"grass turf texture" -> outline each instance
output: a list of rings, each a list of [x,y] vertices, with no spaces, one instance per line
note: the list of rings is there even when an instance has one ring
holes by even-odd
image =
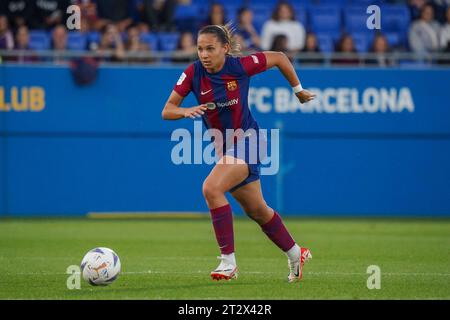
[[[309,246],[314,258],[306,264],[302,282],[290,284],[286,281],[288,271],[286,256],[270,242],[255,223],[245,218],[235,219],[235,243],[237,260],[240,271],[238,280],[215,282],[210,279],[209,274],[218,264],[218,251],[209,219],[191,220],[156,219],[146,220],[96,220],[88,219],[0,220],[0,299],[450,299],[450,219],[412,219],[284,219],[287,227],[301,245]],[[66,286],[66,268],[73,264],[78,265],[86,251],[98,246],[110,247],[119,254],[122,265],[122,272],[116,282],[106,287],[93,287],[82,280],[81,290],[68,290]],[[369,265],[378,265],[381,269],[381,289],[369,290],[366,285],[369,276],[366,272]]]

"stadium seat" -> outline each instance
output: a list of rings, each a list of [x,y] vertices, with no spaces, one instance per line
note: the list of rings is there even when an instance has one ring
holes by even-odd
[[[403,41],[402,43],[402,38],[399,33],[395,32],[386,32],[384,34],[390,47],[393,48],[405,46],[404,45]]]
[[[381,21],[382,30],[386,32],[392,32],[407,33],[410,25],[411,19],[410,12],[406,5],[384,5],[381,9],[382,14]]]
[[[293,7],[295,12],[296,19],[302,23],[305,28],[307,28],[308,23],[307,16],[307,10],[305,6],[295,4]]]
[[[175,33],[169,32],[171,33],[159,33],[158,35],[159,45],[159,49],[162,51],[172,51],[176,50],[180,34],[177,32],[173,32]]]
[[[142,33],[140,37],[142,41],[149,45],[150,49],[150,50],[155,51],[159,50],[158,43],[158,38],[155,34],[149,33]]]
[[[320,50],[325,53],[333,52],[334,50],[335,43],[333,37],[331,36],[327,33],[317,33],[316,35]]]
[[[201,5],[192,4],[190,5],[177,5],[174,15],[174,19],[176,27],[180,31],[187,31],[196,32],[199,27],[201,22],[204,20],[207,8],[203,3],[203,10]]]
[[[365,53],[369,51],[372,44],[374,35],[373,33],[365,32],[357,32],[349,34],[352,36],[355,48],[358,53]]]
[[[51,40],[50,36],[46,31],[40,30],[31,30],[29,33],[29,45],[30,49],[35,50],[47,50],[51,49]]]
[[[101,40],[101,34],[98,32],[94,31],[87,33],[87,41],[90,43],[95,43],[99,44]]]
[[[367,20],[369,16],[366,12],[367,7],[363,6],[355,6],[344,9],[344,27],[345,31],[349,33],[358,32],[363,32],[368,30],[367,25]]]
[[[86,50],[87,46],[87,39],[85,35],[82,33],[73,31],[68,33],[67,48],[70,50]]]
[[[309,20],[309,24],[313,32],[318,33],[330,32],[333,33],[333,38],[338,34],[340,34],[341,28],[341,7],[337,6],[308,6]]]

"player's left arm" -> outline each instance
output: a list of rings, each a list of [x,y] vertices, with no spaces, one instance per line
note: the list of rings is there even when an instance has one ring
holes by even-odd
[[[280,70],[283,75],[287,80],[291,86],[291,87],[295,87],[299,85],[300,81],[292,64],[287,56],[283,52],[267,51],[263,51],[266,59],[266,69],[269,69],[275,66]],[[303,103],[313,100],[315,98],[315,94],[307,90],[303,89],[299,92],[296,95],[300,102]]]

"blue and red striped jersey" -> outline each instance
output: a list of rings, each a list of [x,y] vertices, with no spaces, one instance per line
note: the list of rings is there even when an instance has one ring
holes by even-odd
[[[212,128],[220,130],[224,135],[227,129],[241,129],[245,131],[251,128],[257,130],[259,129],[258,125],[251,114],[248,104],[249,81],[250,77],[266,70],[266,59],[264,53],[261,52],[242,57],[238,57],[226,56],[226,60],[222,69],[216,73],[209,73],[198,60],[187,67],[180,77],[173,89],[179,94],[184,97],[193,92],[199,104],[204,104],[210,102],[216,103],[216,108],[212,110],[208,109],[202,117],[203,121],[208,129]]]

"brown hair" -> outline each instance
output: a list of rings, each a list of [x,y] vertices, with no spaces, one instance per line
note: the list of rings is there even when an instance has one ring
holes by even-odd
[[[289,2],[285,1],[280,1],[276,6],[272,14],[271,19],[275,21],[280,21],[279,12],[282,6],[287,6],[290,11],[291,15],[291,19],[289,20],[295,21],[296,19],[295,12],[293,7]]]
[[[239,45],[234,37],[234,33],[235,29],[230,22],[225,25],[209,25],[204,27],[199,31],[198,35],[205,34],[212,34],[217,37],[218,40],[224,45],[229,43],[230,50],[226,55],[237,56],[241,55],[241,49]]]

